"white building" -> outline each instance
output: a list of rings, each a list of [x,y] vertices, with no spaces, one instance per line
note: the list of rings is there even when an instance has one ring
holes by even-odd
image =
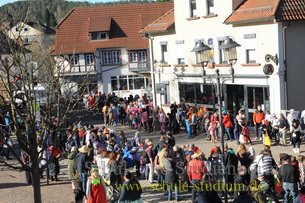
[[[93,92],[109,93],[113,91],[120,97],[127,97],[131,94],[143,95],[150,88],[149,44],[148,39],[139,34],[139,31],[169,10],[173,8],[173,3],[136,4],[113,6],[74,8],[56,27],[57,34],[54,52],[58,62],[65,61],[63,66],[67,82],[77,90],[78,84],[84,82],[83,78],[90,74],[90,82],[87,86],[88,93]]]
[[[45,25],[40,24],[35,22],[31,22],[23,23],[25,22],[21,22],[16,25],[12,26],[9,31],[8,34],[10,38],[16,40],[20,40],[22,41],[24,45],[32,45],[34,44],[39,45],[45,42],[49,37],[53,38],[56,32],[51,28]]]
[[[236,112],[240,109],[244,109],[249,122],[258,104],[262,105],[264,110],[268,109],[272,112],[279,114],[281,110],[292,108],[300,110],[305,109],[305,104],[296,99],[297,91],[290,90],[296,85],[293,76],[300,79],[304,77],[304,70],[301,59],[304,54],[301,47],[305,45],[304,33],[305,21],[293,22],[297,20],[305,20],[304,9],[299,1],[294,1],[296,7],[291,8],[288,0],[231,0],[225,1],[207,0],[203,1],[195,0],[174,0],[174,10],[166,14],[142,30],[142,34],[150,35],[153,48],[153,60],[160,62],[153,72],[156,74],[156,83],[163,83],[165,90],[165,95],[157,94],[157,102],[165,107],[174,101],[187,103],[193,105],[197,104],[207,106],[212,109],[218,102],[215,96],[214,86],[209,79],[203,85],[203,69],[196,61],[195,53],[190,51],[195,47],[196,42],[203,41],[210,47],[210,62],[205,69],[207,75],[215,74],[215,68],[219,69],[221,75],[230,75],[230,66],[224,59],[223,52],[219,47],[227,36],[233,37],[241,46],[237,48],[238,62],[234,65],[235,79],[233,84],[230,79],[223,82],[223,103],[226,108]],[[271,75],[264,74],[264,65],[266,70],[272,66],[274,70]],[[284,58],[287,61],[286,65],[287,71],[285,71]],[[283,49],[286,41],[286,55]],[[288,96],[288,103],[286,99],[286,88]],[[268,60],[269,57],[277,60]],[[300,51],[291,51],[295,49]]]

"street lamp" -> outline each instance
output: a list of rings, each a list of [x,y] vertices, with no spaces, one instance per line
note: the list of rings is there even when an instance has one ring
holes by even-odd
[[[211,48],[207,46],[204,42],[200,41],[198,41],[195,45],[191,52],[195,52],[196,56],[197,65],[198,64],[200,64],[202,68],[202,71],[203,83],[205,83],[205,77],[206,73],[204,67],[208,64],[210,57],[209,51]]]
[[[237,43],[236,43],[234,39],[231,37],[227,36],[224,41],[220,46],[219,49],[223,49],[224,51],[224,60],[229,62],[229,63],[231,67],[231,71],[230,69],[232,83],[234,83],[234,71],[233,66],[237,61],[237,54],[236,47],[238,47],[241,45]]]
[[[203,78],[205,83],[205,79],[209,79],[216,86],[217,100],[218,98],[219,108],[219,122],[220,126],[219,131],[221,137],[222,153],[222,163],[224,180],[224,184],[228,183],[227,182],[227,177],[225,169],[224,143],[224,134],[222,124],[222,93],[223,91],[222,86],[220,81],[221,77],[223,79],[231,78],[233,84],[234,82],[234,71],[233,66],[236,62],[237,60],[237,56],[236,47],[241,46],[233,40],[231,37],[226,37],[223,43],[219,48],[224,50],[224,57],[229,63],[231,67],[230,76],[226,75],[220,75],[218,69],[214,70],[216,74],[212,75],[206,75],[204,69],[204,65],[205,67],[208,63],[209,59],[209,52],[210,48],[202,42],[200,41],[196,44],[195,48],[191,51],[196,53],[197,64],[198,63],[200,63],[203,68],[203,74],[202,78]],[[228,202],[227,191],[226,189],[224,194],[226,203]],[[216,82],[212,80],[215,78]]]

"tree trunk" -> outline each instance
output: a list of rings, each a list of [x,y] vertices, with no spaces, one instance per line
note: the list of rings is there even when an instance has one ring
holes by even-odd
[[[42,201],[41,194],[40,177],[40,173],[38,159],[36,160],[32,160],[32,181],[34,193],[34,203],[41,203]]]

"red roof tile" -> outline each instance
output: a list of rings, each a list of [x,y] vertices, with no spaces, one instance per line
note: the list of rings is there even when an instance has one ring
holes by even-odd
[[[156,20],[152,23],[147,26],[142,30],[141,29],[140,33],[152,33],[168,31],[174,24],[174,9],[172,9],[165,14]]]
[[[144,49],[148,49],[148,39],[144,38],[139,34],[139,30],[141,30],[156,19],[163,15],[174,7],[173,2],[168,2],[164,3],[157,3],[135,4],[112,6],[94,7],[74,8],[57,27],[56,41],[55,45],[54,54],[84,53],[95,52],[97,48],[126,47],[127,50]],[[111,17],[110,25],[109,40],[97,41],[89,41],[89,33],[90,29],[100,28],[104,27],[108,23],[104,23],[90,26],[90,23],[93,18],[110,19]]]
[[[90,21],[89,32],[100,31],[110,31],[111,19],[110,17],[103,17],[105,18],[97,17],[92,17],[94,18],[90,18]]]
[[[305,1],[303,0],[282,0],[280,5],[279,6],[276,16],[277,21],[290,21],[305,20]]]
[[[270,20],[275,18],[275,14],[277,10],[280,0],[247,0],[242,3],[225,21],[226,24],[233,24],[244,23],[261,21]]]

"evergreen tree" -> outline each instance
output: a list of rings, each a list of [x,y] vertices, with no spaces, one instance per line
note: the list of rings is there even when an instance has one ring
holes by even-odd
[[[56,18],[52,12],[50,14],[50,24],[47,26],[54,27],[57,25],[57,21]]]
[[[50,26],[50,13],[48,9],[49,8],[45,8],[42,15],[42,22],[40,23],[45,24],[48,26]]]

